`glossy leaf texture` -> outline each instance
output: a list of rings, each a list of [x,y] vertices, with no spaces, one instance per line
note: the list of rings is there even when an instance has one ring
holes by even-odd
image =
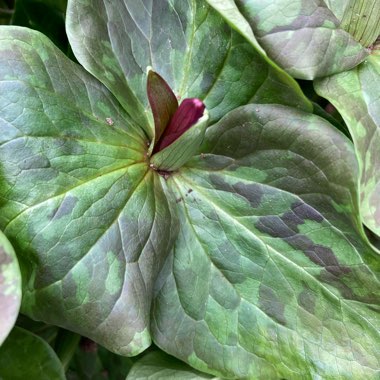
[[[351,35],[339,27],[340,22],[322,0],[234,0],[236,5],[251,27],[257,40],[269,56],[273,60],[294,77],[301,79],[312,79],[347,70],[357,65],[365,58],[368,53]],[[208,0],[208,2],[217,8],[230,4],[233,0]],[[224,16],[229,19],[228,12]],[[239,28],[239,20],[235,27]],[[237,21],[231,19],[231,24]]]
[[[63,327],[89,337],[115,352],[128,355],[140,352],[150,345],[149,318],[152,288],[155,277],[171,246],[171,237],[176,231],[170,203],[164,193],[165,181],[149,171],[145,156],[147,147],[144,134],[133,122],[106,88],[79,66],[68,60],[49,40],[39,33],[21,28],[0,28],[0,196],[2,200],[0,212],[0,225],[13,243],[19,255],[20,264],[25,281],[22,311],[32,318]]]
[[[11,330],[16,320],[19,311],[21,300],[21,275],[17,259],[14,251],[11,245],[3,233],[0,231],[0,303],[1,307],[0,320],[0,347],[3,342]]]
[[[126,380],[187,380],[220,379],[200,372],[182,362],[160,351],[154,351],[146,355],[134,364],[128,375]]]
[[[168,186],[176,193],[180,224],[180,233],[157,281],[152,329],[155,343],[162,349],[202,371],[227,378],[278,379],[333,379],[376,378],[379,374],[380,335],[379,300],[379,256],[368,244],[357,216],[357,163],[351,142],[322,118],[281,106],[249,105],[237,109],[208,129],[202,155],[195,158],[168,180]]]
[[[58,358],[52,348],[41,338],[21,328],[15,327],[5,342],[0,348],[0,378],[6,380],[23,380],[27,379],[32,380],[66,380],[63,368]]]
[[[375,52],[364,62],[353,70],[332,76],[315,82],[315,88],[320,95],[326,98],[339,110],[347,125],[353,138],[360,167],[360,189],[361,211],[364,224],[380,237],[380,98],[379,94],[380,82],[380,52]]]
[[[145,129],[148,136],[153,139],[153,124],[146,94],[146,71],[148,66],[164,78],[179,99],[190,98],[199,98],[204,102],[209,112],[211,124],[233,109],[250,102],[263,103],[280,103],[308,110],[312,109],[309,101],[304,97],[295,81],[274,65],[270,64],[255,47],[237,32],[230,28],[220,15],[203,0],[175,1],[128,0],[124,1],[86,0],[69,0],[67,16],[67,33],[76,58],[90,72],[110,89],[134,120]]]

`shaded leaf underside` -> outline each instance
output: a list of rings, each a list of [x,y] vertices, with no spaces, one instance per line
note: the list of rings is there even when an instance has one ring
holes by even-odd
[[[54,351],[48,343],[41,338],[22,328],[15,327],[2,347],[0,347],[0,378],[4,379],[25,380],[23,379],[38,380],[62,380],[66,379],[62,365]]]
[[[188,380],[215,379],[219,379],[217,378],[200,372],[190,367],[184,363],[160,351],[157,351],[146,354],[143,358],[136,362],[129,373],[128,372],[127,380]]]
[[[380,54],[375,52],[356,68],[344,73],[338,74],[315,82],[316,89],[320,95],[328,99],[339,111],[347,124],[354,141],[360,168],[361,211],[363,222],[376,234],[380,236],[380,123],[380,99],[379,95],[380,81]]]

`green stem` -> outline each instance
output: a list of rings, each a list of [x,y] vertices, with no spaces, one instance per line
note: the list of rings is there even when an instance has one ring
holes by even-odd
[[[360,43],[365,47],[368,47],[372,45],[380,34],[380,0],[350,0],[349,4],[346,8],[341,24],[341,27],[349,33]]]
[[[67,370],[71,360],[75,352],[80,340],[81,336],[75,333],[62,329],[58,334],[55,345],[55,350],[57,355],[61,361],[65,371]]]

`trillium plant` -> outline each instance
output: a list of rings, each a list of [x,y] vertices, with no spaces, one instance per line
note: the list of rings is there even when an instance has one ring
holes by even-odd
[[[28,23],[34,30],[13,24],[0,26],[0,266],[0,379],[261,379],[265,380],[348,379],[378,379],[380,375],[380,288],[379,284],[380,244],[380,4],[379,0],[74,0],[54,1],[18,0],[14,13],[32,8],[33,2],[60,9],[66,32],[58,44],[51,29],[44,31],[35,20]]]

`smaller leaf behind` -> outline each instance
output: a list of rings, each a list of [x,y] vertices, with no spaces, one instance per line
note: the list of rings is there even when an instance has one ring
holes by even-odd
[[[0,348],[0,378],[6,380],[66,380],[63,368],[58,358],[52,348],[41,338],[19,327],[15,327],[5,342]]]
[[[234,0],[237,6],[250,25],[257,40],[271,58],[296,79],[311,79],[347,70],[358,65],[369,53],[349,34],[339,27],[339,22],[323,1],[295,0],[281,0],[273,2],[272,0]]]
[[[86,338],[82,337],[73,359],[70,364],[70,368],[67,372],[67,380],[124,380],[135,360],[127,357],[117,355],[105,349],[105,348]]]
[[[349,1],[345,0],[324,0],[325,3],[339,21],[341,21],[344,15],[346,9],[349,5]]]
[[[155,351],[144,356],[134,364],[125,380],[144,380],[148,379],[153,380],[184,380],[219,379],[219,378],[197,371],[186,364],[167,354],[161,351]]]
[[[376,50],[362,64],[351,70],[322,79],[315,82],[316,91],[322,96],[326,98],[338,109],[345,121],[352,136],[360,168],[360,194],[361,214],[363,223],[376,234],[380,237],[380,102],[379,98],[380,78],[380,52]]]

